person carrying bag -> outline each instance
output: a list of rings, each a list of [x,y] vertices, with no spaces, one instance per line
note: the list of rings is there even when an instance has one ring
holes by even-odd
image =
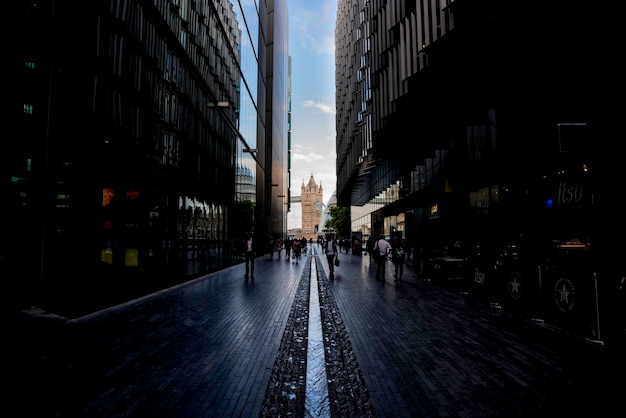
[[[334,268],[340,264],[337,257],[337,246],[336,242],[332,237],[328,237],[325,247],[325,251],[327,258],[329,269],[329,278],[334,278]]]
[[[385,240],[384,236],[381,236],[377,241],[374,249],[374,253],[375,259],[377,263],[377,268],[376,279],[379,280],[385,281],[387,256],[391,248],[391,246],[388,241]]]
[[[378,262],[383,261],[383,259],[386,259],[386,254],[381,253],[381,249],[379,247],[379,241],[385,238],[380,238],[380,239],[376,241],[373,250],[372,255],[375,261]]]

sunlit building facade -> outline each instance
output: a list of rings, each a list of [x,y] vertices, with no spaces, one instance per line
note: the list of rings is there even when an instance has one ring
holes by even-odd
[[[321,233],[323,229],[322,218],[324,202],[323,201],[323,188],[321,182],[317,184],[312,173],[309,180],[306,184],[302,181],[301,190],[302,224],[302,236],[307,239],[316,239]]]
[[[100,0],[83,3],[78,18],[72,1],[23,2],[18,18],[22,31],[11,59],[18,83],[10,98],[11,118],[19,123],[17,133],[0,157],[0,182],[4,201],[0,223],[0,269],[15,296],[14,302],[43,305],[70,315],[103,307],[166,287],[241,261],[239,243],[245,233],[252,232],[262,241],[283,224],[285,207],[273,189],[284,188],[287,120],[287,1],[169,0]]]

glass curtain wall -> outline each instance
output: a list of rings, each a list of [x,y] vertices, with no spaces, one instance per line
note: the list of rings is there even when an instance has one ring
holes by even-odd
[[[234,240],[242,239],[245,234],[254,232],[254,216],[257,203],[257,174],[258,128],[261,118],[258,112],[257,96],[259,85],[259,41],[260,21],[259,8],[256,0],[252,1],[233,1],[238,25],[242,32],[241,42],[239,46],[240,58],[240,91],[239,124],[238,128],[240,133],[236,147],[236,157],[235,203],[234,218],[232,223]]]

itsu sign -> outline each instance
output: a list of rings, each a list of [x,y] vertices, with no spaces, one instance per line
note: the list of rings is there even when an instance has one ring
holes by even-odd
[[[557,190],[557,196],[556,205],[560,207],[580,206],[584,202],[585,194],[585,185],[581,183],[559,182]]]

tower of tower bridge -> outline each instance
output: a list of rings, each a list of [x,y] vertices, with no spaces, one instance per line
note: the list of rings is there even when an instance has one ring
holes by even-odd
[[[323,190],[321,182],[317,185],[312,173],[307,184],[302,181],[301,192],[302,231],[302,235],[307,239],[311,239],[316,240],[322,229],[321,223],[323,211]]]

